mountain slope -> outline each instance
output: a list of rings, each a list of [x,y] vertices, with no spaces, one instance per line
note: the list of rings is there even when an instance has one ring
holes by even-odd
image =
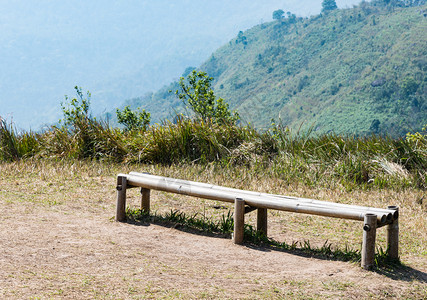
[[[259,25],[239,35],[217,51],[200,68],[215,78],[215,92],[229,102],[231,108],[238,110],[244,122],[249,122],[259,128],[269,128],[272,119],[293,128],[307,128],[312,125],[318,133],[327,132],[366,134],[372,132],[399,135],[421,127],[427,120],[427,75],[427,30],[426,5],[415,7],[400,7],[384,5],[380,2],[364,3],[355,8],[336,10],[328,14],[302,19],[289,14],[287,18]],[[143,100],[144,108],[155,108],[154,117],[166,117],[171,114],[170,100],[175,111],[180,104],[165,90],[174,89],[173,85]]]

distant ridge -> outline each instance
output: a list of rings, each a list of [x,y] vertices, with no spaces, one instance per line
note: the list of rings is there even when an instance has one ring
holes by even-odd
[[[308,18],[299,18],[292,14],[285,14],[284,18],[256,26],[244,32],[219,49],[199,68],[215,78],[214,87],[217,95],[222,97],[230,104],[230,108],[238,110],[244,122],[253,124],[256,128],[268,128],[273,121],[292,128],[305,130],[312,126],[317,133],[331,132],[362,135],[373,133],[391,134],[397,136],[403,135],[410,130],[419,130],[427,120],[427,7],[424,0],[411,4],[416,6],[405,7],[405,3],[398,1],[362,2],[359,6],[349,9],[340,9]],[[151,112],[155,121],[173,117],[174,113],[183,110],[182,105],[172,92],[178,87],[175,82],[155,93],[127,101],[134,106],[141,106]]]

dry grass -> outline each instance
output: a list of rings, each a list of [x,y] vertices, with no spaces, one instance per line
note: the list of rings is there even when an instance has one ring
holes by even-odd
[[[316,298],[388,298],[397,297],[419,299],[426,296],[427,246],[427,210],[425,206],[425,192],[417,189],[353,189],[349,191],[338,185],[333,189],[309,187],[297,182],[290,184],[269,174],[267,170],[259,174],[244,167],[224,168],[216,164],[198,165],[125,165],[78,161],[27,160],[0,164],[0,203],[3,209],[0,215],[1,226],[15,226],[16,232],[4,232],[0,244],[5,253],[0,260],[0,267],[5,273],[0,282],[0,297],[21,299],[36,298],[210,298],[294,298],[299,299]],[[110,220],[115,213],[115,178],[117,174],[132,171],[144,171],[159,175],[211,183],[243,189],[305,197],[338,202],[383,207],[397,204],[400,209],[400,254],[404,267],[372,274],[361,271],[357,264],[323,261],[311,263],[334,265],[356,273],[361,278],[353,278],[351,273],[337,278],[308,273],[303,276],[298,270],[307,258],[299,257],[291,252],[290,257],[296,260],[295,273],[276,275],[262,271],[256,262],[248,261],[247,268],[239,267],[231,260],[229,265],[221,265],[222,256],[214,257],[219,263],[199,261],[196,255],[185,260],[166,250],[164,258],[149,249],[163,243],[163,239],[155,240],[149,245],[136,247],[143,227],[116,224]],[[311,245],[321,246],[327,240],[335,247],[360,249],[362,231],[360,222],[269,211],[269,236],[279,241],[293,242],[309,240]],[[229,204],[153,191],[152,209],[162,213],[177,209],[189,214],[197,213],[208,218],[218,218],[232,208]],[[87,268],[78,264],[72,269],[65,263],[55,261],[28,263],[31,256],[38,251],[31,244],[22,241],[38,236],[33,242],[46,239],[47,244],[58,242],[55,247],[76,254],[76,259],[90,262]],[[173,232],[160,228],[156,234],[166,239],[171,236],[172,249],[179,246],[180,236]],[[202,239],[207,243],[229,245],[227,240],[193,235],[188,238],[195,241]],[[138,207],[140,199],[138,189],[129,190],[128,203],[131,207]],[[378,230],[378,242],[384,249],[386,228]],[[13,261],[8,260],[21,251],[30,258]],[[72,236],[61,236],[63,226],[73,228]],[[287,253],[266,253],[266,259],[272,255],[287,257]],[[254,213],[247,215],[248,223],[255,224]],[[92,264],[91,257],[100,256],[103,260]],[[107,239],[103,236],[109,230],[115,231]],[[379,286],[362,286],[371,281]],[[276,261],[270,268],[280,268]],[[241,251],[243,247],[236,247],[232,251]],[[209,257],[211,249],[203,249]],[[63,239],[70,240],[70,244],[64,244]],[[228,253],[230,246],[225,246],[224,251]]]

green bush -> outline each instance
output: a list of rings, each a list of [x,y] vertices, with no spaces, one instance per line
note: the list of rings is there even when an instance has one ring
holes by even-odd
[[[206,72],[203,72],[194,70],[186,77],[188,78],[181,77],[179,83],[180,89],[174,93],[182,100],[184,104],[189,105],[190,109],[195,113],[196,117],[204,122],[210,122],[222,124],[230,123],[235,124],[239,118],[238,112],[233,111],[232,113],[229,109],[229,105],[221,98],[216,97],[211,87],[211,83],[213,78],[208,76]]]
[[[75,126],[77,123],[89,118],[89,113],[91,98],[91,94],[87,90],[86,97],[84,97],[81,87],[75,86],[76,93],[76,97],[70,99],[68,96],[65,96],[65,103],[61,101],[61,106],[64,117],[65,118],[59,121],[66,126]]]
[[[126,131],[132,131],[140,129],[146,131],[150,123],[151,119],[150,113],[146,112],[144,108],[140,111],[140,107],[135,111],[131,110],[129,105],[122,110],[116,108],[116,112],[118,123],[124,125]]]

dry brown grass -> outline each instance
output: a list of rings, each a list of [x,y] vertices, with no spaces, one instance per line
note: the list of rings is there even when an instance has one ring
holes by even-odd
[[[427,208],[423,207],[424,191],[413,189],[399,190],[387,189],[357,190],[348,191],[344,188],[327,189],[308,187],[300,183],[288,184],[266,173],[256,173],[243,167],[222,168],[215,164],[174,166],[144,165],[135,166],[76,161],[27,160],[13,163],[0,163],[0,224],[2,228],[0,247],[2,254],[0,260],[0,298],[28,299],[33,298],[136,298],[298,298],[390,298],[397,297],[419,299],[426,296],[427,246]],[[229,240],[187,233],[154,225],[148,227],[114,223],[111,219],[115,211],[115,178],[117,174],[131,171],[143,171],[166,176],[204,182],[250,190],[298,196],[338,202],[383,207],[397,204],[400,209],[400,255],[404,266],[396,270],[386,270],[376,273],[362,271],[356,264],[303,257],[290,253],[253,249],[231,245]],[[309,240],[312,245],[322,245],[327,240],[335,247],[343,249],[347,245],[351,248],[360,249],[362,231],[360,222],[281,212],[269,211],[269,236],[279,241],[293,242]],[[218,218],[230,208],[230,204],[158,192],[152,192],[152,209],[162,213],[175,209],[191,214],[197,213],[208,218]],[[140,196],[138,189],[129,190],[128,202],[131,207],[139,206]],[[385,227],[378,230],[378,244],[385,248]],[[252,213],[246,216],[250,225],[256,222]]]

